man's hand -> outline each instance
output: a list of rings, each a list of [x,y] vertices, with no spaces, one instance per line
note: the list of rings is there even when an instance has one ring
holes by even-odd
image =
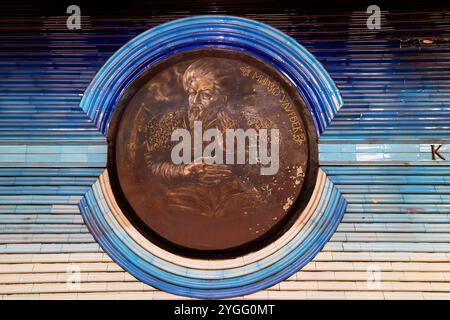
[[[216,164],[196,163],[192,163],[184,166],[184,175],[187,177],[191,177],[198,180],[202,183],[210,185],[214,185],[219,183],[224,180],[231,177],[231,171],[228,165],[222,164]]]

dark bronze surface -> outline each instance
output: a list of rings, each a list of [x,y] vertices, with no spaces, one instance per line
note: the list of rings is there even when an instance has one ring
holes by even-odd
[[[109,145],[108,167],[114,193],[121,208],[136,227],[152,241],[169,250],[186,255],[209,258],[233,256],[257,249],[281,235],[296,219],[311,195],[317,172],[317,144],[315,132],[306,107],[296,92],[280,73],[264,62],[243,54],[219,50],[203,50],[175,55],[149,70],[132,85],[123,96],[113,116],[108,135]],[[177,143],[170,140],[174,129],[183,128],[191,132],[193,120],[203,122],[203,131],[214,127],[225,135],[225,129],[279,129],[280,134],[279,153],[280,163],[278,172],[274,175],[260,175],[261,164],[177,165],[171,161],[171,149]]]

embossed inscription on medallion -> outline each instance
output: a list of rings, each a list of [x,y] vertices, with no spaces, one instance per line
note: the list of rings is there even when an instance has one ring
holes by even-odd
[[[110,150],[108,168],[121,208],[138,228],[153,241],[178,250],[216,252],[250,249],[260,240],[281,235],[291,216],[301,209],[309,199],[316,175],[316,140],[305,104],[284,77],[269,65],[255,58],[240,54],[217,51],[199,51],[172,57],[155,67],[133,84],[114,114],[109,139]]]

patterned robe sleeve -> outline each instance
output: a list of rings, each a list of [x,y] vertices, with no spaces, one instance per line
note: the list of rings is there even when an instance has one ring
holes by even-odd
[[[145,160],[147,167],[152,174],[167,180],[175,179],[183,176],[185,165],[176,165],[171,162],[170,153],[171,155],[171,135],[174,129],[183,127],[182,113],[178,111],[166,113],[163,117],[158,120],[154,118],[147,123],[145,130],[146,135],[145,148]]]

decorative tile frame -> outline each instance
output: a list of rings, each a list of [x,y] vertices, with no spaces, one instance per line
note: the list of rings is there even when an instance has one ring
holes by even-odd
[[[202,298],[225,298],[249,294],[271,286],[289,277],[299,270],[315,256],[329,240],[342,218],[347,203],[323,171],[319,169],[314,192],[300,217],[286,233],[271,244],[258,251],[234,259],[218,260],[191,259],[175,255],[156,246],[137,232],[118,207],[111,190],[106,170],[81,200],[79,206],[88,228],[104,250],[122,267],[140,280],[157,288],[179,295]],[[334,83],[319,62],[303,47],[294,40],[276,29],[252,20],[228,16],[199,16],[170,22],[149,30],[131,40],[115,53],[98,72],[83,96],[80,106],[94,122],[101,133],[106,136],[113,111],[123,92],[143,71],[174,53],[205,47],[243,51],[265,61],[284,74],[298,90],[306,103],[313,118],[317,134],[322,134],[342,105],[342,100]]]

